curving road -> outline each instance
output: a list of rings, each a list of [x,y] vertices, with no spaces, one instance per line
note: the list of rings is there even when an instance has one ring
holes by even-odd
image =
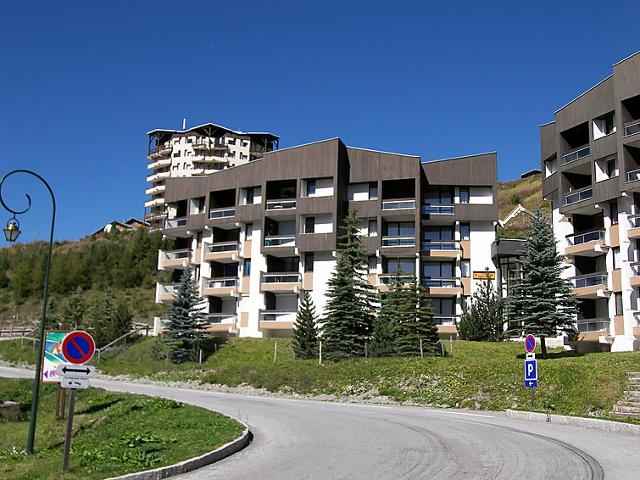
[[[193,390],[173,389],[157,386],[94,379],[92,385],[110,390],[166,397],[218,411],[247,422],[255,436],[253,443],[243,451],[214,465],[174,478],[187,479],[336,479],[569,479],[573,480],[609,478],[619,480],[640,478],[640,436],[586,429],[580,427],[515,420],[498,413],[427,409],[414,407],[361,405],[259,397]],[[0,376],[32,376],[30,371],[0,367]]]

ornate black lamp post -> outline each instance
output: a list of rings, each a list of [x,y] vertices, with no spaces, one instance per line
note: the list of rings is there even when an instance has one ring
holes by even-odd
[[[52,211],[48,249],[48,253],[45,272],[43,290],[43,296],[39,329],[39,336],[38,355],[36,361],[36,365],[35,380],[33,388],[32,402],[28,436],[27,453],[32,455],[34,448],[35,432],[38,409],[40,385],[41,383],[41,373],[44,350],[45,321],[48,298],[48,283],[51,261],[54,229],[56,210],[56,203],[54,194],[50,186],[40,175],[28,170],[15,170],[5,175],[0,182],[0,202],[4,208],[14,215],[7,223],[3,230],[6,240],[10,242],[15,242],[20,234],[20,226],[16,216],[27,212],[31,207],[31,197],[26,193],[27,205],[23,210],[14,210],[7,205],[2,197],[2,187],[7,178],[18,173],[22,173],[30,175],[41,181],[45,186],[49,192],[52,204]]]

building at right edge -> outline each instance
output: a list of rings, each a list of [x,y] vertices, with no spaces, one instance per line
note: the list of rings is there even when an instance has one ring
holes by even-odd
[[[555,120],[540,127],[543,180],[543,196],[552,203],[553,225],[559,249],[568,265],[564,275],[572,281],[577,298],[581,301],[577,324],[581,346],[596,350],[626,351],[637,350],[640,345],[640,308],[638,299],[640,284],[640,51],[613,66],[614,73],[555,112]]]

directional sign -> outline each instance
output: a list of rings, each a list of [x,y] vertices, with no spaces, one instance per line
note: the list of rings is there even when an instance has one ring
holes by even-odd
[[[530,334],[526,336],[524,346],[525,344],[525,349],[527,353],[532,353],[535,351],[536,347],[536,340],[534,335]]]
[[[89,361],[93,356],[95,349],[95,343],[92,337],[87,333],[83,331],[75,331],[66,335],[62,344],[62,352],[65,358],[69,363],[78,364],[83,364]]]
[[[524,382],[526,388],[537,388],[538,386],[538,381],[536,380],[529,380]]]
[[[95,367],[83,365],[82,366],[76,365],[71,365],[63,364],[57,366],[56,370],[58,376],[66,379],[87,379],[93,376],[95,372]]]
[[[87,389],[89,386],[89,379],[61,378],[60,383],[60,387],[68,389]]]

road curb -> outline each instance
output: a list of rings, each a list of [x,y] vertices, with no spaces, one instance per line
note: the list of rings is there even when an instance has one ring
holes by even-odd
[[[253,436],[248,426],[243,422],[238,421],[246,428],[241,436],[217,449],[199,456],[171,465],[151,470],[133,473],[116,477],[112,477],[105,480],[158,480],[167,478],[176,475],[192,471],[221,460],[243,449],[250,444]]]
[[[595,429],[612,432],[620,432],[640,435],[640,425],[626,423],[592,418],[579,417],[533,412],[519,411],[508,409],[505,412],[508,418],[550,423],[580,426],[586,428]]]

